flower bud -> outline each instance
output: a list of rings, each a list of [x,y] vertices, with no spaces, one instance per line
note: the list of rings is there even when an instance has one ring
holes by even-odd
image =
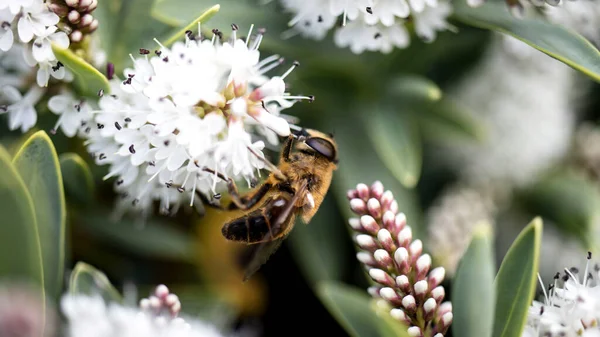
[[[394,287],[395,283],[394,279],[386,272],[380,269],[374,268],[369,270],[369,274],[372,279],[376,282],[389,287]]]
[[[388,269],[393,266],[393,261],[390,255],[386,250],[383,249],[379,249],[374,252],[373,256],[378,265],[383,269]]]
[[[398,244],[402,247],[408,247],[408,246],[412,239],[412,229],[408,226],[407,226],[399,232],[398,237]]]
[[[427,293],[428,289],[428,285],[426,281],[424,280],[423,280],[416,282],[414,285],[414,292],[416,297],[420,300],[424,298],[424,297]]]
[[[418,259],[422,252],[423,246],[423,245],[421,240],[417,239],[418,240],[414,240],[409,246],[409,252],[412,259],[414,260]]]
[[[380,296],[384,299],[391,303],[392,305],[397,306],[401,304],[402,303],[402,299],[400,297],[393,288],[389,287],[385,287],[380,290]]]
[[[425,320],[429,321],[433,318],[437,305],[436,301],[432,298],[430,298],[425,301],[423,305],[423,309],[425,316]]]
[[[377,234],[377,238],[383,248],[387,250],[389,252],[394,252],[396,249],[394,242],[390,233],[387,229],[383,228],[385,229],[380,229]]]
[[[362,200],[358,198],[357,198],[350,200],[350,206],[353,212],[360,215],[365,214],[366,214],[367,208],[367,207],[366,203]]]
[[[378,266],[377,262],[374,258],[372,254],[364,251],[361,251],[356,254],[357,259],[362,263],[368,266],[373,267]]]
[[[431,291],[431,295],[435,300],[439,305],[444,298],[445,296],[445,290],[443,286],[438,286]]]
[[[365,234],[360,234],[355,237],[355,240],[359,247],[365,250],[372,252],[379,248],[378,244],[372,236]]]
[[[376,235],[380,228],[375,219],[370,215],[364,215],[360,218],[360,222],[365,231],[367,231],[369,234]]]
[[[164,299],[169,295],[169,291],[168,287],[163,284],[156,286],[156,288],[154,294],[157,297],[162,300],[166,300]]]
[[[367,207],[369,212],[373,217],[378,219],[381,218],[382,214],[382,210],[380,202],[376,199],[373,198],[369,199],[367,203]]]
[[[348,221],[348,222],[350,226],[354,231],[361,232],[365,232],[364,228],[362,226],[359,218],[350,218]]]
[[[445,276],[445,269],[442,267],[437,267],[432,270],[429,274],[428,278],[429,286],[430,288],[434,288],[441,284]]]
[[[416,267],[417,279],[420,280],[424,279],[431,266],[432,261],[431,260],[431,256],[430,258],[429,254],[424,254],[417,259],[416,263]]]
[[[406,324],[410,324],[410,320],[403,310],[402,309],[394,308],[390,310],[390,315],[395,319]]]
[[[403,247],[401,247],[396,250],[394,254],[394,258],[395,260],[398,265],[400,273],[405,274],[408,272],[409,266],[409,255],[407,249]]]
[[[406,295],[402,300],[402,306],[408,311],[406,312],[410,314],[416,311],[416,302],[415,298],[411,295]]]
[[[384,211],[390,210],[390,206],[394,199],[392,192],[388,190],[383,193],[380,199],[381,206]],[[396,214],[395,211],[394,214]]]
[[[384,192],[384,188],[383,184],[379,181],[375,181],[371,186],[370,191],[372,196],[377,199],[380,199]]]
[[[364,201],[370,200],[369,199],[369,189],[367,185],[363,183],[359,183],[356,188],[359,198],[360,198]]]
[[[413,327],[409,327],[407,331],[408,331],[408,335],[412,337],[421,337],[423,336],[422,332],[420,328],[415,326],[411,326]]]
[[[408,294],[410,291],[411,285],[409,280],[407,276],[405,275],[401,275],[396,277],[396,284],[400,290],[401,289],[405,294]]]

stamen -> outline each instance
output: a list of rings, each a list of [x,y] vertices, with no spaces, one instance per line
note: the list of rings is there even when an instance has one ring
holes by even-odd
[[[270,71],[283,63],[285,59],[284,58],[280,58],[276,61],[275,61],[268,65],[263,68],[259,68],[259,74],[261,75]]]
[[[280,77],[283,79],[285,79],[294,69],[300,65],[301,64],[297,61],[294,61],[293,65]]]
[[[549,299],[545,289],[545,287],[541,278],[540,274],[538,273],[537,275],[539,283],[540,283],[543,294],[545,299],[545,303],[548,303],[549,301]]]
[[[253,50],[257,50],[259,48],[263,38],[264,33],[265,35],[266,29],[262,28],[261,27],[258,31],[257,37],[253,44],[253,46],[249,49]]]
[[[253,28],[254,28],[254,24],[251,24],[250,29],[249,27],[249,31],[247,35],[246,41],[246,45],[247,47],[250,40]]]
[[[274,54],[260,61],[256,66],[259,69],[271,62],[275,61],[280,58],[280,55],[276,54]]]
[[[234,44],[237,39],[237,31],[239,28],[234,22],[231,26],[232,30],[232,44]]]

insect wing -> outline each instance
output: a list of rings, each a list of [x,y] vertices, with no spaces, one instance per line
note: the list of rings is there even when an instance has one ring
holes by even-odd
[[[272,224],[274,233],[287,228],[290,227],[281,237],[273,238],[270,233],[267,233],[262,241],[258,244],[250,248],[249,257],[246,261],[245,266],[245,270],[244,281],[248,280],[270,257],[281,245],[284,240],[291,231],[295,221],[295,205],[301,196],[305,195],[306,186],[305,182],[295,193],[277,219]]]

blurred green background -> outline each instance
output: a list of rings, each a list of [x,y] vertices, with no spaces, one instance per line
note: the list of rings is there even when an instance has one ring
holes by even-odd
[[[310,225],[299,224],[282,247],[250,281],[243,283],[239,262],[240,246],[227,242],[220,234],[225,217],[210,210],[203,218],[187,209],[170,218],[155,214],[145,222],[131,216],[115,221],[111,215],[114,202],[113,181],[102,181],[107,168],[95,166],[79,139],[68,139],[59,133],[50,137],[59,157],[66,197],[66,273],[80,260],[104,272],[120,293],[132,283],[143,297],[157,284],[164,283],[181,297],[184,312],[210,320],[223,327],[247,329],[262,336],[277,336],[291,330],[299,334],[312,334],[317,326],[340,335],[347,334],[321,302],[316,289],[326,281],[341,282],[364,289],[370,284],[357,260],[347,221],[351,215],[345,192],[361,182],[370,184],[379,179],[393,193],[416,236],[423,240],[435,263],[448,264],[449,286],[453,272],[451,258],[458,259],[475,223],[485,220],[495,224],[496,261],[500,261],[519,231],[537,214],[547,222],[542,252],[581,257],[571,263],[581,263],[587,250],[595,251],[600,201],[600,151],[592,151],[597,146],[598,86],[593,80],[599,55],[592,53],[564,59],[581,73],[524,44],[508,43],[497,33],[484,28],[502,29],[502,25],[485,25],[460,10],[451,20],[458,32],[442,32],[432,44],[413,37],[409,48],[386,54],[374,53],[354,54],[333,44],[331,35],[319,42],[298,37],[281,39],[290,18],[274,1],[264,5],[252,0],[207,1],[203,0],[100,0],[95,16],[101,22],[96,37],[119,73],[130,63],[129,53],[154,46],[153,38],[161,39],[186,25],[206,9],[219,2],[221,10],[203,28],[217,28],[227,34],[233,22],[244,32],[253,23],[268,30],[260,49],[262,58],[277,53],[289,61],[296,60],[302,65],[287,78],[292,93],[316,95],[314,103],[299,103],[284,113],[297,117],[301,126],[334,133],[340,152],[340,163],[328,196]],[[13,157],[26,139],[37,130],[51,130],[56,116],[46,111],[40,114],[37,128],[25,135],[7,130],[5,117],[1,117],[0,141]],[[532,24],[524,28],[513,25],[517,34],[545,37],[543,28]],[[535,45],[550,54],[555,50],[569,54],[570,45],[542,45]],[[561,265],[549,258],[541,272],[550,275]],[[548,106],[556,95],[564,95],[564,105]],[[506,146],[506,153],[495,157],[490,154]],[[525,49],[524,53],[510,49],[511,45]],[[504,4],[491,2],[495,9],[503,8]],[[501,118],[496,115],[505,108],[506,112]],[[276,151],[267,154],[276,160]]]

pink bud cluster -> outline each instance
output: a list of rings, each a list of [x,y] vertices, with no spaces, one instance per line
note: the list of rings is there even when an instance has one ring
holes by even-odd
[[[50,0],[49,8],[61,18],[62,26],[61,28],[66,31],[72,43],[76,43],[81,42],[86,35],[94,32],[98,27],[98,20],[93,17],[92,13],[96,8],[98,4],[98,0]]]
[[[362,183],[357,185],[356,189],[348,191],[347,195],[352,211],[359,217],[349,219],[350,226],[356,233],[355,242],[362,249],[357,254],[357,259],[365,265],[370,276],[377,284],[369,288],[369,293],[376,298],[384,298],[393,308],[390,312],[391,316],[407,324],[409,335],[417,337],[443,337],[452,322],[453,317],[451,302],[442,302],[445,296],[445,291],[441,283],[446,275],[443,267],[431,269],[432,261],[430,255],[424,254],[421,240],[413,239],[412,229],[406,224],[406,216],[402,213],[398,213],[398,204],[395,200],[391,191],[385,191],[382,183],[377,181],[370,187]]]
[[[158,285],[153,294],[147,298],[141,299],[139,305],[142,311],[157,318],[175,319],[181,311],[181,303],[177,295],[170,292],[168,288],[164,285]]]

